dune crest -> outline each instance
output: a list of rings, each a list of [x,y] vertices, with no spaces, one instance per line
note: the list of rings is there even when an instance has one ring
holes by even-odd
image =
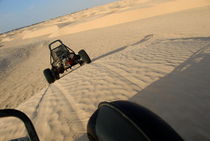
[[[68,34],[71,34],[84,31],[89,30],[100,28],[102,28],[115,25],[134,21],[152,17],[176,12],[189,9],[200,7],[209,6],[210,4],[208,1],[204,0],[200,1],[194,0],[184,0],[186,1],[180,0],[173,0],[175,1],[170,1],[163,3],[157,4],[153,6],[144,8],[136,9],[118,13],[114,13],[100,18],[98,18],[89,22],[80,23],[74,26],[70,26],[62,28],[56,32],[51,34],[49,37],[55,37]]]

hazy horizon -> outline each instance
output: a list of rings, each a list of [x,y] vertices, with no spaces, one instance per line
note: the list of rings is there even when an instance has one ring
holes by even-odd
[[[0,20],[1,18],[0,27],[0,33],[4,33],[17,29],[22,28],[38,23],[51,19],[61,16],[62,16],[76,12],[89,8],[113,2],[119,0],[104,0],[106,1],[93,0],[89,1],[89,0],[84,1],[82,0],[73,1],[63,0],[44,0],[46,1],[38,0],[34,1],[34,0],[0,0]]]

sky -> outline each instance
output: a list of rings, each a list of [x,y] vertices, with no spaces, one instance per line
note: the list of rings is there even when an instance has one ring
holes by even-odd
[[[26,26],[33,24],[53,18],[60,16],[61,16],[75,12],[88,8],[94,7],[100,5],[116,1],[118,0],[0,0],[0,33],[3,33],[8,31]]]

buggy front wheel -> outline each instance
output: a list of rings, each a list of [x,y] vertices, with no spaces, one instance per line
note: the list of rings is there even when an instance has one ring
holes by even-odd
[[[46,79],[49,84],[53,83],[55,80],[55,78],[51,70],[48,68],[49,69],[45,69],[43,72]]]
[[[91,60],[85,50],[80,50],[78,53],[82,60],[84,62],[88,64],[91,63]]]

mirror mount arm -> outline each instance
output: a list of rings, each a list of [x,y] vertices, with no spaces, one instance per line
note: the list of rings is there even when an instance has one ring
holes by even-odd
[[[7,117],[15,117],[21,120],[22,121],[23,121],[28,133],[31,140],[32,141],[39,141],[39,139],[37,135],[36,131],[33,125],[33,124],[26,114],[25,114],[22,112],[18,110],[12,109],[2,109],[4,110],[0,110],[0,118]]]

